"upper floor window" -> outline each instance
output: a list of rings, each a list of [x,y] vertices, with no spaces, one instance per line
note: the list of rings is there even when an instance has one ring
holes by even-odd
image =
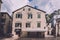
[[[5,23],[5,20],[7,19],[1,19],[1,22],[4,23]]]
[[[23,8],[23,11],[25,11],[25,8]]]
[[[41,22],[38,22],[37,25],[37,27],[41,27]]]
[[[37,18],[41,18],[41,15],[39,14],[37,14]]]
[[[16,14],[16,18],[22,18],[22,14]]]
[[[26,27],[30,27],[31,24],[30,23],[26,23]]]
[[[3,14],[0,15],[5,16]]]
[[[32,19],[32,14],[28,14],[28,19]]]
[[[28,8],[28,12],[29,11],[32,9]]]
[[[1,14],[2,17],[6,17],[6,14]]]
[[[22,23],[15,23],[15,27],[22,27]]]

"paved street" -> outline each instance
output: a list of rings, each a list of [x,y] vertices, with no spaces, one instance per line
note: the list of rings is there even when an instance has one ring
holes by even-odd
[[[1,40],[18,40],[18,38],[2,38],[4,39],[0,39]]]
[[[60,40],[60,37],[56,37],[58,38],[21,38],[17,40]]]
[[[16,38],[18,39],[14,38],[8,38],[0,39],[1,40],[60,40],[60,37],[55,37],[57,38],[52,37],[54,38]]]

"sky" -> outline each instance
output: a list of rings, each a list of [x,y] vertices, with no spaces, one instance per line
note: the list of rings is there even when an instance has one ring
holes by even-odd
[[[51,14],[54,10],[60,9],[60,0],[2,0],[3,4],[2,2],[2,10],[1,11],[7,12],[11,15],[13,11],[14,11],[26,5],[29,5],[33,7],[38,7],[36,8],[43,10],[44,12],[45,10],[47,14]]]

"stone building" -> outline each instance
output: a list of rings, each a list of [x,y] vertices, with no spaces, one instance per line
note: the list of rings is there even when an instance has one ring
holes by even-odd
[[[51,24],[52,29],[53,28],[52,34],[56,36],[60,35],[60,33],[59,29],[60,31],[59,26],[60,22],[59,24],[60,16],[60,9],[56,10],[51,14],[51,20],[50,18]]]
[[[0,14],[0,36],[10,36],[12,33],[12,19],[10,15],[6,12],[0,12],[1,16]]]
[[[56,20],[56,36],[60,36],[60,18],[59,18],[57,19]]]
[[[31,37],[46,37],[47,33],[46,30],[47,32],[46,27],[46,21],[45,14],[46,12],[42,10],[32,7],[28,5],[25,6],[14,11],[12,15],[13,15],[13,26],[12,24],[13,29],[12,33],[15,35],[19,35],[21,37],[28,37],[26,36]]]

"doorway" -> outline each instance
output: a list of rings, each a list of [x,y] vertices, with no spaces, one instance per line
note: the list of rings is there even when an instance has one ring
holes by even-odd
[[[21,29],[15,29],[16,35],[18,35],[20,38],[21,33]]]

